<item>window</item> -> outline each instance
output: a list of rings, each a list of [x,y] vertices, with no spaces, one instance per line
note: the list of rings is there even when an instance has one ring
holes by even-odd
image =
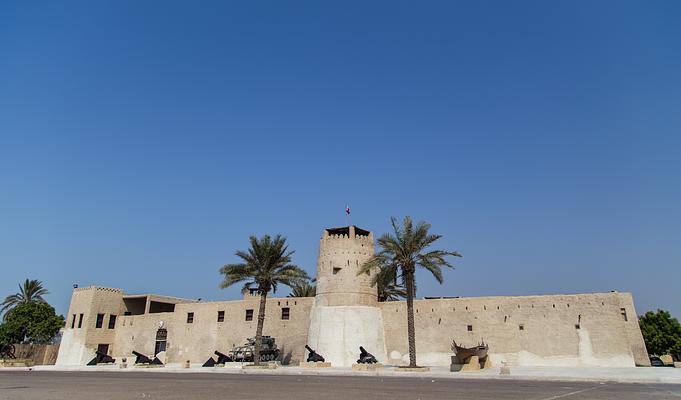
[[[72,330],[75,326],[76,320],[76,314],[73,314],[72,316],[73,318],[71,324],[71,325]]]
[[[284,320],[289,320],[290,316],[290,308],[286,307],[285,307],[281,309],[281,319]]]
[[[519,325],[519,330],[522,331],[524,330],[524,325],[522,324]]]
[[[78,328],[82,328],[83,318],[84,318],[84,314],[79,314],[79,317]]]
[[[253,309],[248,309],[246,310],[245,319],[247,321],[252,321],[253,319]]]
[[[579,330],[580,328],[581,330],[581,325],[579,324],[575,324],[575,329]]]
[[[225,311],[218,311],[217,322],[224,322]]]
[[[625,308],[621,308],[620,310],[624,321],[627,322],[628,320],[628,319],[627,315],[626,310]]]
[[[471,325],[467,325],[467,331],[472,332],[473,330],[473,326]]]
[[[96,328],[102,328],[104,319],[104,314],[97,314],[96,323]]]
[[[117,316],[112,314],[113,315],[110,315],[108,326],[108,329],[115,329],[116,320]]]
[[[194,313],[192,312],[188,312],[187,315],[187,323],[193,323],[194,319]]]
[[[128,316],[132,315],[132,312],[128,311],[125,311],[124,314],[124,316]]]
[[[333,269],[333,273],[334,275],[339,274],[337,273],[341,271],[341,268],[335,267]]]

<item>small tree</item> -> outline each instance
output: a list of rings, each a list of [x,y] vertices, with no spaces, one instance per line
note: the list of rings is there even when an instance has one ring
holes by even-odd
[[[667,354],[681,355],[681,325],[677,319],[672,317],[668,311],[658,309],[657,312],[650,311],[639,317],[639,322],[648,354],[662,355]]]
[[[44,302],[21,303],[7,312],[5,320],[0,326],[0,343],[48,343],[59,331],[63,327],[65,322],[64,317],[60,315],[56,315],[55,310],[52,306]]]
[[[280,283],[290,287],[301,285],[309,280],[307,273],[291,262],[291,257],[294,251],[288,251],[285,238],[280,235],[272,238],[267,234],[261,238],[250,236],[250,248],[246,251],[236,251],[236,256],[242,259],[243,263],[224,265],[219,272],[225,276],[220,288],[226,288],[238,283],[244,282],[242,289],[244,293],[255,289],[260,295],[260,301],[254,349],[254,361],[255,365],[260,365],[260,352],[262,344],[262,334],[265,316],[266,302],[269,291],[276,292],[277,287]]]
[[[416,293],[415,274],[416,269],[420,267],[430,272],[439,283],[443,283],[442,267],[454,268],[444,257],[451,256],[461,257],[460,253],[443,250],[428,250],[428,247],[438,240],[442,236],[429,233],[430,225],[425,222],[418,222],[415,227],[411,218],[408,216],[404,218],[401,228],[395,218],[390,218],[394,234],[384,234],[377,240],[381,250],[363,265],[358,273],[368,273],[375,269],[377,273],[372,277],[374,286],[380,282],[390,282],[399,276],[404,284],[406,291],[408,345],[409,351],[410,367],[416,367],[416,351],[413,301]]]

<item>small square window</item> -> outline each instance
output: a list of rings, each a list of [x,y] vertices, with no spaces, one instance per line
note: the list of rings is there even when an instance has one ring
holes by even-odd
[[[524,325],[522,324],[519,325],[519,330],[522,331],[524,330]]]
[[[194,312],[188,312],[187,315],[187,323],[193,323],[194,319]]]
[[[575,324],[575,329],[579,330],[580,328],[581,330],[581,325],[579,324]]]
[[[341,268],[335,267],[333,269],[333,273],[334,275],[338,274],[341,270]]]
[[[245,317],[245,321],[252,321],[253,319],[253,309],[247,309],[246,312]]]
[[[290,316],[290,308],[286,307],[285,307],[280,310],[282,310],[281,317],[282,320],[289,320]]]
[[[96,328],[102,328],[104,319],[104,314],[97,314],[96,323]]]
[[[116,320],[117,316],[115,315],[110,315],[108,326],[108,329],[115,329]]]
[[[467,331],[472,332],[473,330],[473,326],[471,325],[467,325]]]
[[[78,328],[82,328],[83,318],[84,318],[84,314],[79,314],[79,317]]]
[[[225,312],[226,311],[218,311],[217,320],[217,322],[224,322]]]

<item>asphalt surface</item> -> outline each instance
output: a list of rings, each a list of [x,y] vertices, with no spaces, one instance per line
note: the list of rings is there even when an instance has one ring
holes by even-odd
[[[165,399],[300,399],[331,400],[342,399],[363,400],[384,399],[388,400],[413,399],[501,400],[506,399],[540,400],[615,399],[621,400],[634,399],[681,399],[681,385],[647,384],[630,384],[599,382],[557,382],[543,381],[448,379],[386,377],[357,377],[210,374],[193,374],[129,372],[4,372],[0,373],[0,398],[13,400],[34,399],[44,400],[55,399],[79,400],[84,399]]]

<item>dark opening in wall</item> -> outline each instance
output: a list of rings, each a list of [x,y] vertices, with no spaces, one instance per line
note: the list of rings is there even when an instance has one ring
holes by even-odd
[[[472,332],[473,330],[473,326],[471,325],[467,325],[467,330],[468,332]]]
[[[519,325],[519,330],[522,331],[524,330],[524,325],[522,324]]]
[[[112,314],[109,319],[108,325],[108,329],[115,329],[116,320],[117,316]]]
[[[73,314],[73,318],[71,324],[71,325],[72,330],[75,326],[76,318],[76,314]]]
[[[96,328],[102,328],[104,319],[104,314],[97,314],[96,323]]]
[[[217,320],[217,322],[224,322],[225,315],[225,311],[218,311]]]
[[[252,321],[253,319],[253,309],[247,309],[245,315],[245,321]]]
[[[441,318],[439,318],[438,321],[438,325],[442,324],[441,323]]]
[[[82,328],[83,318],[84,318],[84,314],[80,313],[82,314],[79,314],[78,328]]]
[[[187,315],[187,323],[193,323],[194,319],[194,312],[188,312]]]
[[[579,324],[575,324],[575,329],[579,330],[580,328],[581,330],[581,325]]]
[[[335,267],[333,269],[333,273],[334,275],[338,274],[341,270],[341,268]]]
[[[621,314],[623,318],[623,319],[626,323],[628,320],[628,318],[627,313],[625,308],[620,308]]]
[[[290,316],[290,308],[286,307],[285,307],[281,309],[281,319],[284,320],[289,320]]]

